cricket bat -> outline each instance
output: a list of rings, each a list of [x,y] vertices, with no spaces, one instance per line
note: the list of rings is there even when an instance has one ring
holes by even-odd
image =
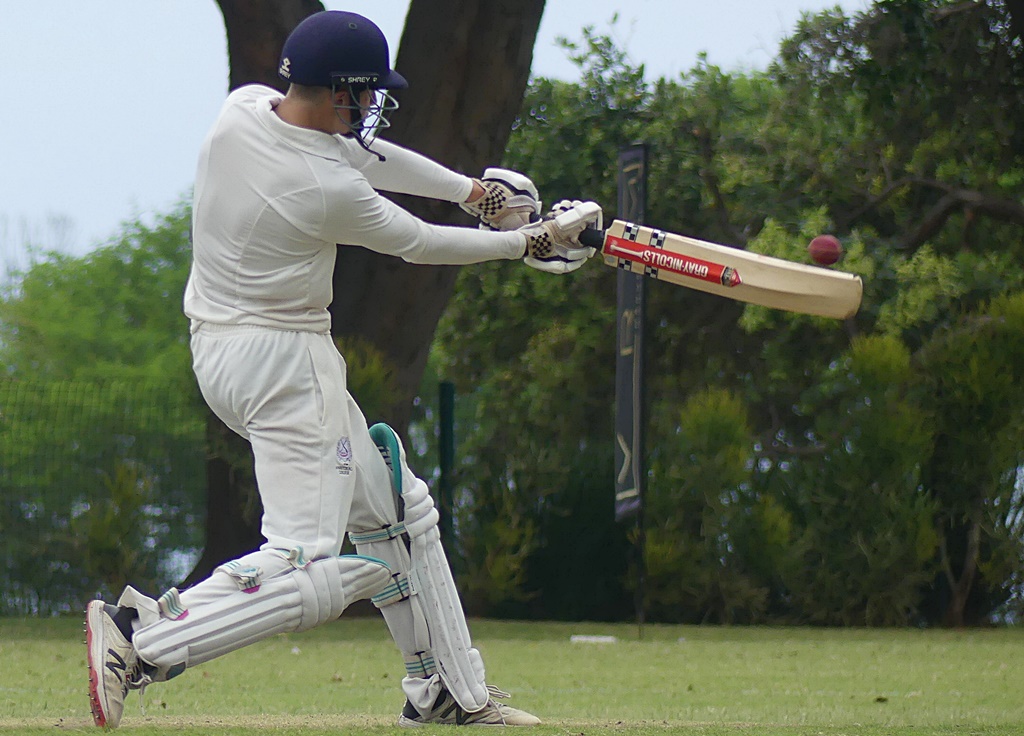
[[[793,262],[621,221],[615,219],[607,230],[586,229],[580,236],[581,244],[599,249],[606,265],[649,276],[656,279],[745,302],[798,313],[841,319],[853,316],[858,310],[862,295],[862,282],[858,275]]]

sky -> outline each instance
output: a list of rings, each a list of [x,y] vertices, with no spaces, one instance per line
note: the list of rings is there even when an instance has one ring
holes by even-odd
[[[200,145],[227,92],[228,66],[223,20],[214,0],[52,0],[46,3],[5,3],[0,28],[0,83],[7,93],[0,107],[0,273],[22,268],[49,249],[80,256],[116,237],[124,222],[168,212],[189,195]],[[634,64],[645,64],[647,79],[676,78],[695,64],[699,53],[706,52],[710,62],[730,71],[764,69],[775,55],[780,41],[792,33],[802,14],[840,5],[848,15],[868,8],[867,0],[547,0],[534,51],[533,75],[574,81],[579,74],[556,39],[581,40],[584,26],[611,36]],[[325,2],[325,8],[358,11],[375,21],[387,36],[395,59],[409,0]]]

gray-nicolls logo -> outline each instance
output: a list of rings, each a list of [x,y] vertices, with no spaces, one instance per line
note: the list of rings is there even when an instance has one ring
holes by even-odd
[[[279,71],[280,75],[286,78],[290,78],[290,58],[284,58],[281,63]]]

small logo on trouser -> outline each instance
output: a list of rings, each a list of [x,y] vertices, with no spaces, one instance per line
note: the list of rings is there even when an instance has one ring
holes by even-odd
[[[337,442],[336,455],[338,463],[336,469],[340,475],[347,475],[351,473],[352,450],[350,441],[348,437],[343,437]]]

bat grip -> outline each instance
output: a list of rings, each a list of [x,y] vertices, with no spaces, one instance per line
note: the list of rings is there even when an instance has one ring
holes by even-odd
[[[584,246],[599,249],[603,248],[605,232],[596,228],[586,228],[579,234],[579,242]]]

